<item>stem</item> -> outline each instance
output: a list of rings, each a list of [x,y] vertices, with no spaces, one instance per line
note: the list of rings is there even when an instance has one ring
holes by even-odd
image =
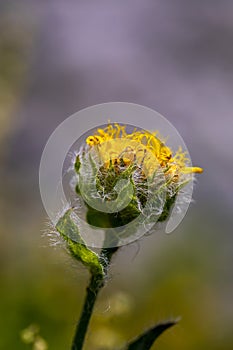
[[[89,285],[87,288],[86,296],[81,315],[80,319],[77,326],[71,349],[74,350],[82,350],[85,337],[91,316],[93,311],[94,305],[98,295],[98,293],[103,286],[103,281],[99,280],[99,278],[97,279],[95,275],[94,277],[92,274],[91,279]]]
[[[89,323],[91,318],[95,303],[99,292],[104,285],[104,279],[99,276],[92,275],[88,286],[86,292],[86,296],[81,314],[81,316],[76,328],[75,335],[73,341],[71,350],[82,350]],[[106,278],[108,270],[109,265],[113,254],[118,248],[104,248],[101,252],[100,256],[103,261],[103,266],[105,274],[105,278]]]

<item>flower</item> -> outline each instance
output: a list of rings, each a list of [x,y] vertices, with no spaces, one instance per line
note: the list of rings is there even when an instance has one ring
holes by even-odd
[[[173,151],[160,140],[158,131],[150,132],[143,130],[134,130],[131,134],[126,132],[126,126],[115,123],[116,124],[109,124],[105,129],[98,129],[96,134],[87,137],[86,142],[89,147],[98,146],[103,159],[108,158],[111,160],[106,164],[109,166],[111,162],[117,165],[121,164],[127,166],[136,160],[139,164],[142,159],[142,152],[151,152],[156,158],[161,167],[163,168],[165,176],[169,176],[175,181],[184,174],[202,173],[203,169],[199,167],[192,167],[186,166],[190,161],[185,152],[182,151],[181,146],[173,156]],[[112,143],[108,141],[120,139],[124,139],[125,151],[122,157],[122,143],[120,148],[117,143]],[[137,142],[134,145],[136,149],[132,150],[132,143],[129,142],[128,147],[130,146],[131,148],[127,150],[127,141],[133,141]],[[130,152],[134,151],[134,158],[128,156]],[[153,162],[152,157],[146,160],[149,162]],[[143,145],[143,149],[139,146]],[[145,162],[145,154],[144,157]]]
[[[77,193],[82,192],[82,197],[88,208],[87,219],[89,224],[100,226],[105,222],[104,227],[116,227],[127,224],[142,213],[146,216],[156,217],[156,221],[163,221],[168,218],[177,195],[186,184],[191,180],[194,173],[201,173],[203,168],[189,166],[190,161],[186,153],[180,148],[174,153],[172,149],[166,145],[165,141],[159,135],[158,131],[152,132],[135,128],[131,133],[126,131],[126,126],[117,123],[109,124],[105,128],[98,128],[95,133],[87,137],[85,147],[80,150],[76,158],[75,167],[78,177]],[[149,209],[145,210],[148,198],[152,198],[150,202]],[[99,202],[105,210],[100,209]],[[119,183],[124,184],[119,187]]]

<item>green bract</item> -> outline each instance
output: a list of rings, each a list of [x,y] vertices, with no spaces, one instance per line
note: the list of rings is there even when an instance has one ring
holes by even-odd
[[[94,252],[88,248],[80,235],[77,225],[73,221],[70,216],[72,209],[68,209],[65,213],[59,220],[56,225],[56,229],[61,235],[67,243],[69,250],[73,257],[79,261],[89,269],[92,275],[99,276],[103,276],[104,274],[102,265],[99,260],[99,256]]]

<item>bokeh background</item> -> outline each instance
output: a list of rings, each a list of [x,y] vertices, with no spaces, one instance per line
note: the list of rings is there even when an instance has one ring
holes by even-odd
[[[110,101],[127,101],[145,105],[163,114],[180,132],[190,151],[193,163],[202,167],[206,170],[198,179],[194,193],[194,201],[181,225],[170,235],[159,232],[129,246],[123,247],[114,260],[108,284],[102,292],[96,307],[85,349],[98,350],[119,348],[130,338],[158,321],[173,317],[182,316],[180,323],[161,337],[153,349],[206,350],[231,350],[233,346],[233,255],[232,251],[233,161],[233,2],[226,0],[169,0],[133,0],[125,2],[103,0],[98,2],[54,0],[44,1],[9,1],[0,2],[0,258],[0,349],[30,349],[20,340],[20,332],[31,324],[39,325],[41,334],[51,349],[62,350],[69,348],[76,321],[80,312],[88,276],[87,271],[70,259],[63,246],[51,247],[49,237],[41,235],[46,228],[47,217],[41,202],[38,183],[38,173],[40,157],[47,139],[58,124],[70,115],[87,106]]]

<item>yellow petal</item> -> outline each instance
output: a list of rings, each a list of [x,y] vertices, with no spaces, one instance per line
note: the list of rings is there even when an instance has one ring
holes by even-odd
[[[182,173],[188,174],[191,173],[202,173],[203,171],[203,169],[199,167],[186,167],[182,169]]]

